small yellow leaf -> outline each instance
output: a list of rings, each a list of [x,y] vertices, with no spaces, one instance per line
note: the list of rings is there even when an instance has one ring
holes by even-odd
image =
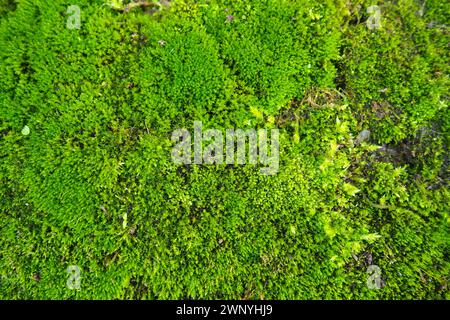
[[[257,118],[263,120],[264,118],[263,114],[260,110],[256,108],[251,106],[250,108],[250,112]]]
[[[356,194],[356,193],[360,192],[360,190],[356,188],[356,187],[349,183],[344,183],[343,188],[344,191],[351,196],[355,196]]]

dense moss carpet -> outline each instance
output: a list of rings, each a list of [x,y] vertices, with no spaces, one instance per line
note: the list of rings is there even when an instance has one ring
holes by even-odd
[[[203,0],[149,1],[133,7],[119,1],[55,0],[0,0],[0,299],[180,299],[449,299],[450,259],[449,160],[449,1],[436,0],[371,1],[367,0],[281,0],[237,1]],[[224,131],[229,128],[280,130],[279,171],[273,175],[260,174],[260,164],[178,164],[171,161],[172,133],[180,127],[192,131],[197,120],[205,127]]]

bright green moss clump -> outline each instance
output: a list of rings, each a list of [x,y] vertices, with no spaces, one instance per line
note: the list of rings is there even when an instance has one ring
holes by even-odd
[[[0,299],[130,298],[141,299],[194,298],[263,299],[375,299],[449,299],[450,251],[448,65],[448,29],[450,5],[443,1],[377,1],[381,12],[380,29],[367,28],[369,1],[262,0],[258,1],[169,1],[128,9],[104,5],[104,1],[0,1]],[[171,158],[171,134],[177,128],[193,129],[194,121],[202,121],[206,128],[276,128],[280,130],[280,169],[276,176],[261,175],[257,165],[176,165]],[[78,266],[81,271],[81,290],[69,290],[67,266]],[[370,289],[367,285],[369,264],[381,268],[380,289]],[[68,28],[68,5],[78,5],[81,13],[80,28]]]

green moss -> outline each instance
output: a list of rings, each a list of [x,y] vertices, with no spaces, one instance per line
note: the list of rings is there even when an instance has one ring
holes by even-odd
[[[67,29],[67,1],[44,0],[29,2],[0,1],[0,284],[0,299],[130,298],[139,299],[195,298],[260,299],[448,299],[450,269],[448,163],[449,124],[448,99],[448,3],[428,0],[423,8],[417,1],[377,1],[381,12],[381,28],[370,30],[366,25],[369,1],[245,1],[170,1],[170,6],[137,7],[130,10],[114,10],[102,1],[77,1],[81,11],[81,29]],[[257,165],[175,165],[171,159],[171,133],[182,126],[191,130],[195,120],[210,128],[278,128],[280,132],[280,171],[274,176],[262,176]],[[381,267],[381,289],[369,290],[367,268],[373,264]],[[67,266],[78,265],[81,271],[81,290],[69,290]],[[367,139],[357,138],[364,129],[371,132]]]

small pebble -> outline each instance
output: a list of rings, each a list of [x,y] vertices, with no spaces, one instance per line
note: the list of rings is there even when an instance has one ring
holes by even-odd
[[[29,135],[30,133],[30,128],[26,125],[25,125],[22,130],[21,133],[25,136]]]
[[[366,130],[361,131],[359,135],[357,137],[355,142],[357,143],[355,144],[358,144],[364,141],[367,141],[369,139],[371,131],[370,133],[370,131],[365,129]]]

